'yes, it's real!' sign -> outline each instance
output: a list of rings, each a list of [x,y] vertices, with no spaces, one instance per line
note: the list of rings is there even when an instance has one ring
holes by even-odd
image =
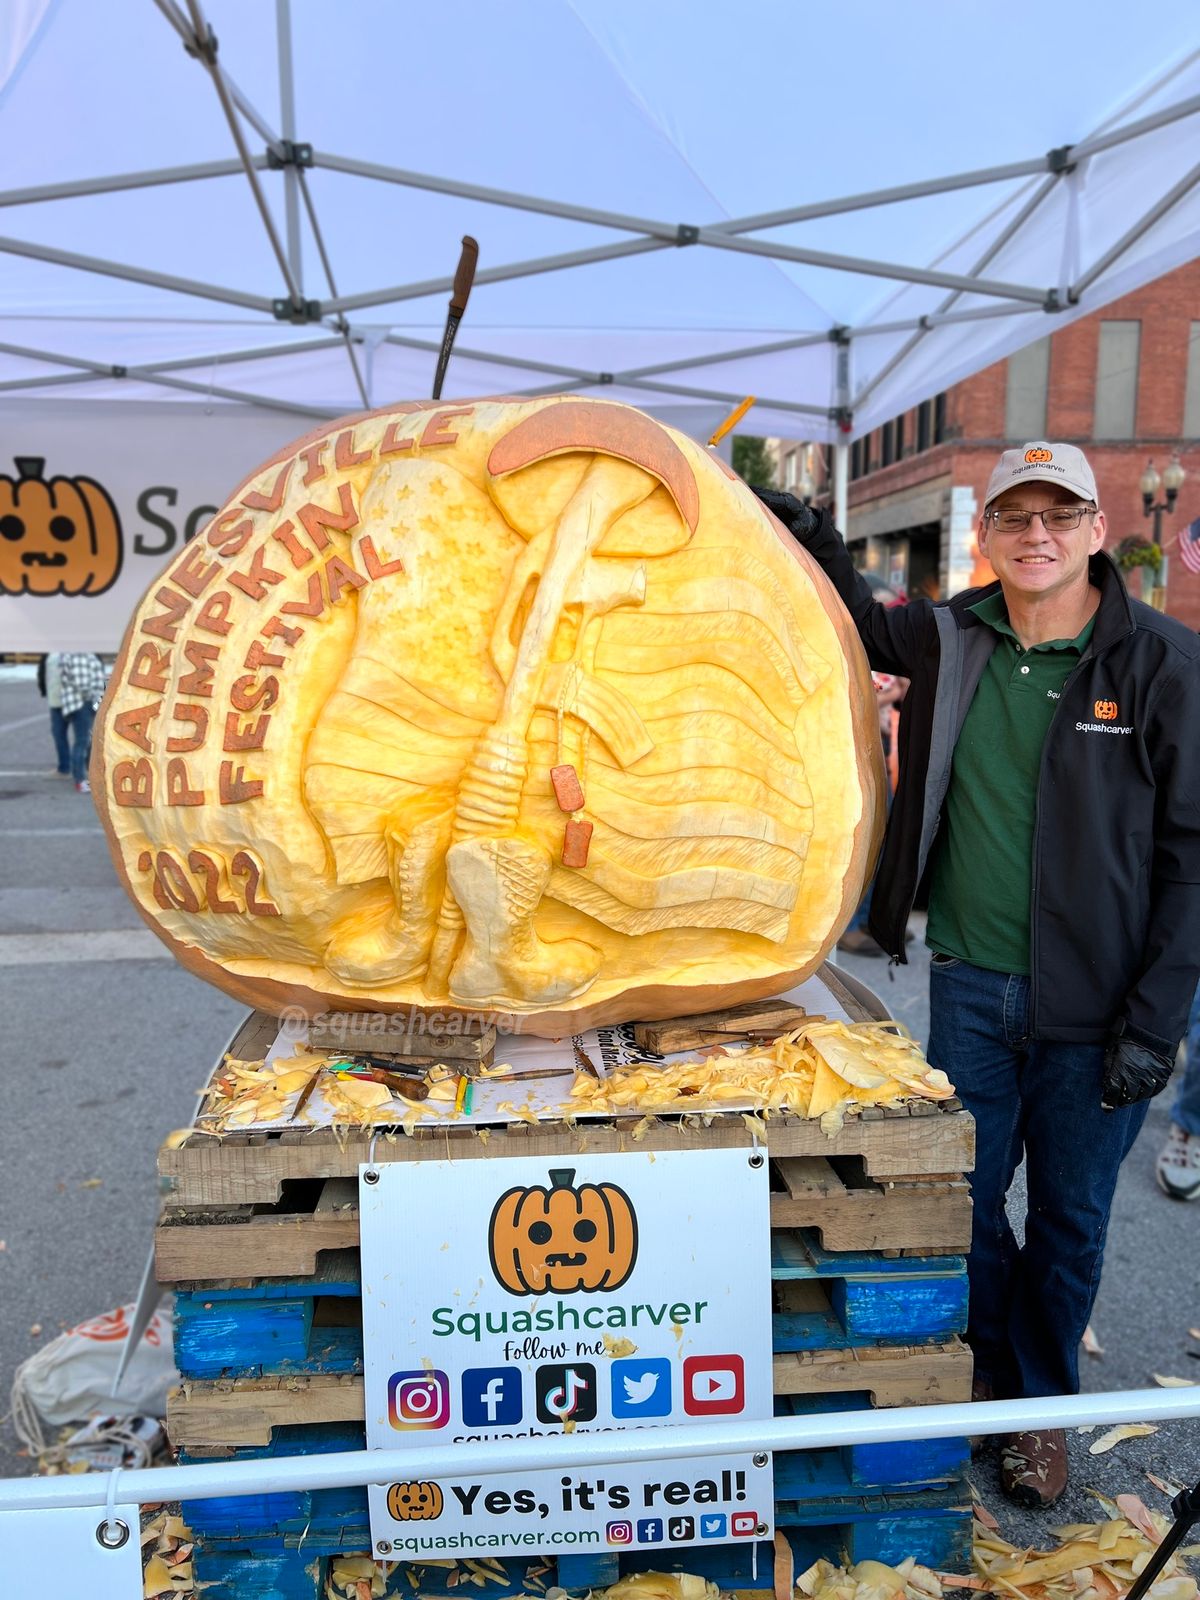
[[[600,1553],[745,1542],[772,1536],[772,1469],[745,1455],[472,1477],[455,1475],[455,1444],[772,1416],[768,1167],[745,1150],[391,1163],[360,1188],[367,1435],[368,1448],[447,1446],[446,1472],[369,1488],[374,1548],[412,1559]]]

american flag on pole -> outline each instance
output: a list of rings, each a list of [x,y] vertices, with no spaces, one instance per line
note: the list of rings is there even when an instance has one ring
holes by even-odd
[[[1200,518],[1197,518],[1187,527],[1180,532],[1178,543],[1179,555],[1187,569],[1194,574],[1200,574]]]

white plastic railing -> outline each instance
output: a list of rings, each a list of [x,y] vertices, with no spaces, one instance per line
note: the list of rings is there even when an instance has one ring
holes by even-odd
[[[350,1487],[408,1479],[508,1474],[547,1468],[575,1469],[592,1466],[762,1451],[773,1452],[983,1434],[1004,1434],[1033,1428],[1068,1427],[1188,1418],[1200,1424],[1200,1387],[1140,1390],[971,1404],[951,1404],[642,1429],[482,1443],[204,1463],[118,1472],[120,1500],[127,1504]],[[0,1480],[0,1512],[111,1506],[115,1489],[112,1473]]]

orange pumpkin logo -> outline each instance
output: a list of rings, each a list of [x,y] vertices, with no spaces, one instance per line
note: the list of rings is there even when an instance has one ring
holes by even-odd
[[[440,1516],[444,1506],[444,1497],[442,1489],[436,1482],[422,1481],[393,1482],[387,1490],[386,1503],[389,1514],[397,1521],[420,1520],[435,1520]]]
[[[551,1189],[536,1186],[511,1188],[499,1197],[489,1223],[489,1256],[496,1279],[510,1294],[612,1292],[629,1278],[637,1259],[638,1233],[636,1214],[627,1193],[613,1183],[575,1185],[573,1169],[550,1170]]]
[[[15,460],[17,479],[0,475],[0,593],[37,596],[102,594],[113,585],[121,571],[123,555],[122,533],[117,509],[104,487],[88,478],[43,477],[44,459],[18,456]]]
[[[1053,459],[1052,452],[1046,448],[1036,447],[1025,451],[1024,461],[1030,464],[1047,463]]]
[[[1099,700],[1094,703],[1094,715],[1098,720],[1107,721],[1114,721],[1118,715],[1118,705],[1115,701],[1107,700]]]

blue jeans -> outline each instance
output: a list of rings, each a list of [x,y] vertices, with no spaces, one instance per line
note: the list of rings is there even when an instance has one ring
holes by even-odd
[[[1078,1349],[1098,1289],[1109,1216],[1121,1162],[1136,1139],[1148,1109],[1147,1101],[1109,1113],[1100,1108],[1104,1046],[1054,1042],[1029,1038],[1029,978],[980,969],[960,960],[932,957],[929,1061],[946,1072],[976,1123],[976,1166],[970,1177],[974,1216],[968,1267],[970,1302],[967,1338],[974,1352],[977,1376],[991,1382],[997,1398],[1078,1393]],[[1026,1160],[1028,1207],[1024,1245],[1019,1248],[1005,1211],[1005,1199],[1023,1154]]]
[[[87,771],[95,709],[91,703],[87,702],[63,718],[71,737],[71,750],[70,754],[71,776],[77,785],[87,777]]]
[[[1190,1135],[1200,1135],[1200,988],[1198,988],[1192,1004],[1186,1039],[1186,1069],[1177,1091],[1171,1113],[1171,1120]]]
[[[70,757],[65,720],[60,707],[51,707],[49,711],[51,730],[56,750],[57,770],[60,774],[67,775],[70,771]]]

